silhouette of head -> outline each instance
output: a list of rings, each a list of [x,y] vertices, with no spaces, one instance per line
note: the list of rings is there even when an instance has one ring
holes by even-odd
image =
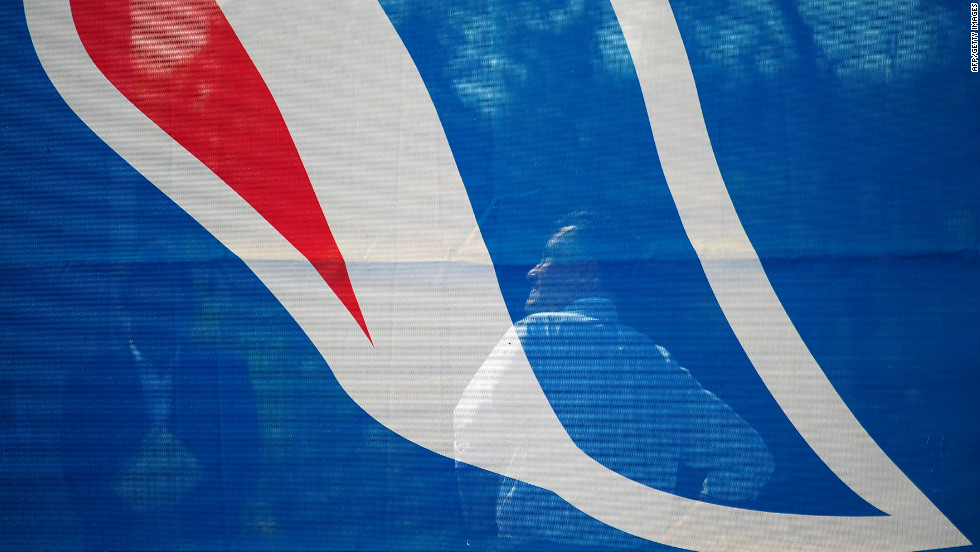
[[[533,285],[524,307],[528,314],[558,311],[576,300],[588,297],[609,297],[612,290],[611,282],[618,277],[619,267],[615,263],[631,260],[632,239],[609,219],[584,212],[578,212],[564,218],[558,224],[558,229],[546,243],[540,262],[528,272],[527,279]]]

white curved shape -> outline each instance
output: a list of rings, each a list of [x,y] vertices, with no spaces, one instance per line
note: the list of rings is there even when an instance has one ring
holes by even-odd
[[[381,8],[375,2],[350,0],[333,2],[329,13],[304,0],[227,2],[221,6],[280,105],[349,269],[352,283],[375,342],[374,348],[310,264],[238,195],[135,108],[105,78],[87,56],[74,28],[68,0],[25,0],[28,25],[43,67],[68,104],[104,141],[247,263],[302,327],[352,398],[378,421],[421,446],[452,458],[452,410],[464,389],[511,323],[440,122],[415,66]],[[888,485],[901,478],[896,492],[881,493],[881,484],[860,480],[882,476],[848,464],[846,456],[820,445],[840,475],[860,493],[867,492],[891,516],[867,517],[808,516],[751,511],[696,502],[642,486],[596,463],[573,444],[545,398],[522,351],[513,351],[515,372],[503,380],[524,423],[509,430],[537,444],[522,480],[554,491],[585,512],[629,533],[679,547],[697,550],[916,550],[968,543],[894,467],[884,472]],[[635,56],[644,35],[642,14],[658,15],[654,31],[670,38],[662,62],[687,64],[667,2],[617,7]],[[688,229],[713,285],[743,343],[760,343],[730,307],[730,295],[741,290],[758,291],[757,272],[748,269],[740,279],[720,283],[712,262],[729,262],[707,254],[713,242],[694,230]],[[842,426],[849,436],[860,430],[815,365],[805,372],[834,406],[828,419],[823,401],[814,415],[793,411],[791,419],[813,434],[812,425]],[[691,147],[697,154],[676,156],[688,162],[704,163],[705,134],[687,117],[673,123],[657,139],[663,157],[669,141],[681,150]],[[797,375],[796,368],[763,376],[781,402],[797,392],[782,382]],[[671,157],[669,181],[688,228],[687,199],[705,199],[679,185]],[[679,102],[701,114],[691,85],[671,92],[689,95]],[[769,312],[778,308],[778,300],[763,289],[757,297]],[[759,263],[746,239],[741,247],[747,264]],[[875,458],[873,441],[864,436],[862,458]],[[725,195],[718,210],[724,214],[727,197],[720,176],[710,182]],[[755,363],[774,353],[765,347],[749,354]],[[650,93],[644,79],[648,105],[671,97]],[[501,467],[475,458],[474,464],[500,471]],[[650,73],[639,56],[642,80]],[[691,69],[677,66],[680,77]]]
[[[678,27],[667,0],[632,1],[611,0],[622,28],[639,79],[663,171],[686,232],[698,256],[716,298],[745,352],[784,412],[821,459],[853,490],[875,507],[895,517],[914,517],[933,520],[937,535],[947,533],[961,544],[970,544],[893,463],[863,429],[831,385],[785,312],[737,215],[715,159],[700,107],[695,82]]]

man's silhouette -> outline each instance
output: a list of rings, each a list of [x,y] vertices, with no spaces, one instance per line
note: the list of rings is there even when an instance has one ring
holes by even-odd
[[[523,473],[521,440],[510,442],[507,435],[494,433],[495,444],[469,438],[484,419],[512,416],[512,399],[502,395],[507,386],[493,380],[507,377],[514,348],[522,348],[553,410],[576,445],[594,459],[622,475],[653,488],[674,493],[680,467],[686,465],[705,475],[701,489],[702,498],[729,502],[753,499],[774,470],[771,455],[759,435],[739,416],[674,361],[666,350],[619,320],[610,290],[620,287],[615,280],[630,257],[629,239],[612,224],[582,213],[565,220],[546,245],[542,261],[527,274],[532,287],[525,306],[529,315],[514,325],[517,340],[502,340],[464,393],[457,409],[457,448],[472,457],[484,454],[473,447],[494,448],[498,457],[508,457],[507,475]],[[588,547],[636,545],[627,537],[602,540],[598,535],[612,532],[595,530],[596,522],[548,491],[517,481],[517,476],[501,480],[493,513],[497,534],[505,546],[547,548],[548,543],[566,548],[575,544]],[[467,488],[462,489],[466,512],[479,512],[479,506],[467,505]]]

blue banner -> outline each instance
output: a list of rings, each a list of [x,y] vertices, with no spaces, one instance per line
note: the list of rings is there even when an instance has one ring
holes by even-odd
[[[975,497],[980,493],[980,185],[980,81],[969,65],[976,4],[786,0],[660,2],[345,2],[327,7],[300,1],[31,1],[2,3],[0,266],[0,550],[279,549],[344,550],[881,550],[972,549],[980,534]]]

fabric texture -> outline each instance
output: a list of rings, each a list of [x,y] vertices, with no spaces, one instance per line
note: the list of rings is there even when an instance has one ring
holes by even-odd
[[[576,300],[561,311],[534,314],[518,322],[512,330],[520,342],[506,337],[499,343],[470,389],[485,389],[491,391],[466,395],[456,413],[469,412],[472,425],[498,416],[494,411],[511,399],[500,394],[501,385],[492,379],[506,377],[510,370],[505,364],[520,356],[513,351],[522,348],[550,404],[575,444],[591,457],[620,474],[652,488],[674,493],[681,466],[703,473],[702,498],[734,503],[754,498],[773,473],[773,458],[760,436],[742,418],[674,361],[667,350],[618,320],[615,305],[609,299],[594,297]],[[500,538],[517,542],[590,542],[595,545],[624,546],[626,541],[595,542],[594,521],[553,493],[511,478],[503,478],[496,501],[495,521]],[[508,442],[509,474],[522,473],[522,443]],[[477,445],[457,442],[463,448]]]

